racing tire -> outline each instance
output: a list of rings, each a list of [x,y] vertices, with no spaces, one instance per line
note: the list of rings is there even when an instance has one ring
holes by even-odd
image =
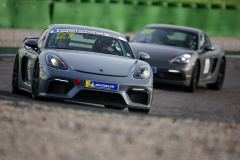
[[[105,105],[105,108],[119,110],[123,110],[125,108],[123,107],[117,107],[113,106]]]
[[[12,92],[13,94],[17,94],[21,91],[18,89],[18,78],[19,64],[19,57],[20,56],[16,55],[14,63],[13,71],[12,76]]]
[[[226,61],[222,60],[218,71],[218,75],[215,83],[207,84],[207,88],[209,89],[220,90],[222,87],[224,81],[225,75],[225,62]]]
[[[196,61],[192,74],[191,79],[190,86],[184,86],[183,90],[187,92],[194,92],[198,83],[199,71],[199,63],[200,62]]]
[[[37,61],[34,66],[34,67],[31,83],[31,95],[34,100],[38,100],[41,98],[38,96],[39,90],[39,62]]]
[[[151,109],[140,109],[132,108],[128,108],[129,112],[132,113],[146,114],[148,114],[150,110]]]

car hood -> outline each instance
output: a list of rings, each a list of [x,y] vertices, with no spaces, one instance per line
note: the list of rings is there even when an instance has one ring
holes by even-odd
[[[90,73],[106,75],[113,76],[128,76],[136,61],[136,59],[131,59],[131,58],[112,55],[90,52],[74,51],[68,50],[70,51],[63,50],[65,51],[57,51],[61,56],[64,62],[65,62],[69,65],[74,69],[78,71]]]
[[[186,48],[176,47],[163,45],[146,43],[131,42],[129,43],[137,59],[139,56],[139,52],[144,52],[150,55],[150,60],[147,62],[151,65],[158,66],[156,65],[160,63],[158,62],[162,62],[162,64],[164,64],[168,63],[175,57],[181,55],[185,53],[190,53],[195,52]]]

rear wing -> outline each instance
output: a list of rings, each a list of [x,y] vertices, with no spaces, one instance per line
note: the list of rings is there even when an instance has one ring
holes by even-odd
[[[27,36],[23,41],[23,42],[28,39],[39,39],[39,36]]]

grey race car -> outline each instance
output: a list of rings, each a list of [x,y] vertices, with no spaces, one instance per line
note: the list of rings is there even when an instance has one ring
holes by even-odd
[[[150,109],[152,101],[153,83],[153,76],[151,68],[148,63],[143,62],[151,58],[146,54],[142,52],[137,60],[124,36],[120,33],[104,29],[84,26],[55,24],[50,26],[45,29],[40,37],[29,36],[25,38],[24,43],[17,52],[14,64],[12,80],[12,92],[17,94],[21,90],[26,91],[31,93],[33,99],[37,99],[40,97],[45,97],[84,102],[102,104],[107,108],[123,109],[127,107],[130,111],[148,113]]]
[[[224,80],[226,61],[225,54],[221,47],[212,45],[207,35],[202,31],[198,29],[187,27],[172,25],[151,24],[144,27],[133,39],[131,43],[129,43],[136,55],[140,52],[145,52],[149,54],[152,58],[147,62],[151,65],[154,75],[154,82],[184,85],[183,89],[186,91],[193,92],[198,84],[206,84],[208,88],[217,90],[221,89]]]

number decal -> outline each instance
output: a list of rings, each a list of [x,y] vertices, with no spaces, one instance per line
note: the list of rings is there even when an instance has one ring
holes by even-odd
[[[203,74],[207,74],[209,72],[210,66],[210,59],[205,59],[205,65]]]

